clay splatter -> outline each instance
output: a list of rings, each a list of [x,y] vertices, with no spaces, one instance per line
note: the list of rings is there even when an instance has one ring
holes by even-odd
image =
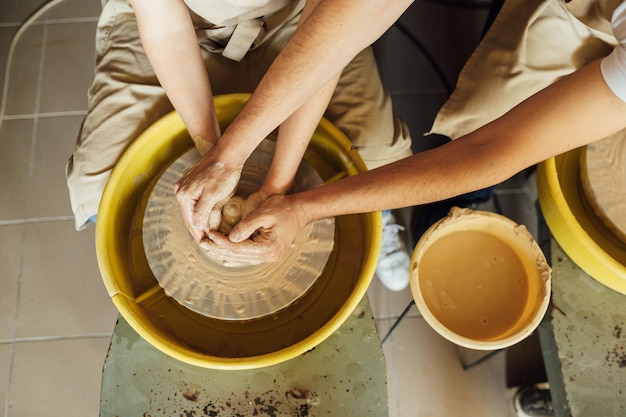
[[[626,368],[626,353],[624,350],[624,345],[619,345],[621,346],[616,346],[611,350],[607,352],[605,359],[607,363],[611,366],[616,363],[619,368]]]
[[[188,390],[182,393],[182,394],[185,399],[195,402],[198,401],[199,393],[200,395],[199,391],[194,391]]]
[[[621,337],[622,331],[622,327],[618,325],[615,325],[613,332],[613,336],[619,339]]]

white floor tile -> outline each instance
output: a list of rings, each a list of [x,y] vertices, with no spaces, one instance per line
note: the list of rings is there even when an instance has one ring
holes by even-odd
[[[112,332],[117,316],[117,312],[106,290],[98,269],[95,252],[95,240],[93,227],[81,232],[75,232],[73,221],[27,224],[23,271],[17,322],[17,338],[87,335]]]
[[[438,335],[421,318],[408,318],[403,321],[394,332],[391,339],[392,343],[384,347],[389,366],[388,377],[391,417],[417,417],[473,415],[485,417],[510,417],[510,395],[505,385],[504,355],[498,355],[480,365],[465,371],[461,363],[455,346]]]
[[[23,229],[23,225],[7,225],[5,226],[0,226],[0,326],[0,341],[7,341],[13,339],[14,327],[14,322],[17,305],[18,286],[21,263]]]
[[[0,129],[0,221],[14,220],[24,218],[28,201],[30,178],[30,166],[34,128],[33,121],[29,120],[3,120]]]
[[[97,416],[99,411],[100,388],[102,373],[102,368],[110,342],[110,338],[92,338],[88,339],[20,343],[16,343],[9,402],[9,417],[57,416],[61,417],[74,417]]]
[[[11,354],[12,344],[0,344],[0,415],[4,416],[4,410],[8,393],[9,383],[11,364]]]
[[[77,133],[82,120],[82,116],[66,116],[64,117],[53,117],[40,119],[38,123],[38,129],[34,155],[32,182],[29,204],[28,218],[37,218],[61,216],[71,216],[72,214],[65,174],[65,165],[74,148]]]

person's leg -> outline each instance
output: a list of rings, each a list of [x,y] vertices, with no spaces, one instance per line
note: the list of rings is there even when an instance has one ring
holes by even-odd
[[[411,156],[411,139],[408,128],[393,111],[391,98],[382,83],[371,47],[367,48],[355,57],[344,70],[340,79],[325,116],[349,137],[368,168],[372,169]],[[409,283],[410,254],[402,234],[404,227],[397,224],[393,211],[385,210],[383,214],[383,231],[381,249],[376,273],[381,282],[390,290],[397,291],[405,289]]]
[[[344,69],[325,115],[331,121],[350,138],[369,170],[401,159],[411,155],[411,137],[408,129],[402,120],[394,113],[390,96],[382,83],[372,49],[367,47],[353,59]]]
[[[125,0],[110,0],[105,6],[98,25],[96,40],[96,71],[89,92],[88,111],[79,132],[75,149],[66,166],[67,182],[77,230],[83,229],[90,217],[96,216],[101,196],[111,171],[122,154],[137,136],[155,121],[172,109],[154,74],[145,54],[139,38],[133,11]]]
[[[492,195],[495,187],[488,188],[468,193],[449,199],[424,205],[419,208],[419,215],[416,220],[412,230],[410,244],[415,246],[421,236],[425,233],[428,228],[441,219],[447,216],[453,206],[472,208],[481,203],[488,201]],[[493,0],[481,34],[481,40],[490,28],[503,5],[504,0]]]

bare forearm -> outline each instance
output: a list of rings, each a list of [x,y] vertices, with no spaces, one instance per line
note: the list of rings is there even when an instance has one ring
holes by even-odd
[[[438,148],[417,154],[393,164],[289,197],[306,213],[307,221],[338,215],[397,208],[434,202],[499,183],[523,169],[553,156],[600,139],[626,127],[626,105],[609,90],[601,75],[598,62],[595,62],[558,82],[525,101],[497,120],[463,137]]]
[[[291,186],[297,170],[313,134],[329,103],[338,81],[339,73],[324,86],[312,94],[309,99],[280,125],[275,156],[273,160],[263,185],[263,190],[267,195],[286,193]],[[319,0],[309,0],[303,10],[300,20],[300,25],[307,19],[319,4]]]
[[[220,133],[216,118],[209,78],[204,65],[192,22],[187,9],[182,0],[131,0],[135,11],[141,39],[149,59],[160,82],[173,105],[180,115],[192,138],[200,136],[214,143],[218,138]]]
[[[306,21],[302,22],[292,38],[278,56],[260,83],[250,100],[225,133],[229,140],[233,139],[239,142],[236,146],[244,153],[255,147],[255,143],[246,142],[246,138],[265,137],[292,114],[295,109],[299,109],[314,93],[318,91],[346,66],[355,55],[383,34],[414,0],[401,0],[389,2],[381,0],[320,0]]]
[[[268,194],[283,193],[289,190],[299,165],[315,130],[327,107],[337,82],[338,76],[316,93],[299,109],[280,125],[276,152],[263,187]]]
[[[494,171],[494,163],[477,156],[483,151],[462,145],[461,138],[454,142],[435,149],[419,153],[391,164],[304,192],[288,196],[295,204],[301,206],[307,217],[305,223],[323,218],[341,215],[375,211],[419,205],[442,200],[474,190],[486,187],[498,183],[504,174]],[[476,168],[483,163],[480,168],[486,175],[479,175]]]

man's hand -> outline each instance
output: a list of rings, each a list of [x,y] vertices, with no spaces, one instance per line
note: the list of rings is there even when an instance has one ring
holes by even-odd
[[[270,197],[270,195],[260,190],[248,196],[243,205],[242,218],[247,217],[251,213],[255,211],[262,203]]]
[[[233,229],[227,237],[213,230],[208,231],[208,239],[201,240],[200,245],[211,258],[221,260],[226,265],[232,264],[237,265],[247,264],[252,265],[267,262],[275,262],[280,260],[306,224],[306,219],[300,207],[293,205],[288,196],[277,195],[269,198],[256,210],[247,214]]]
[[[217,229],[221,221],[221,208],[235,192],[240,178],[243,165],[230,165],[216,152],[212,151],[203,158],[178,180],[175,186],[176,197],[180,205],[185,223],[196,241],[200,242],[211,230]]]

